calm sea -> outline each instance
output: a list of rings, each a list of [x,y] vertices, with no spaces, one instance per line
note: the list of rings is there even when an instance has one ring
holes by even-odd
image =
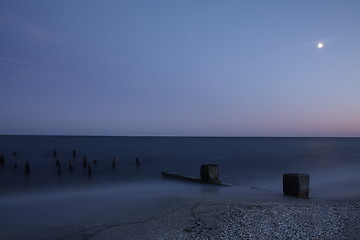
[[[172,171],[194,176],[199,176],[200,165],[208,163],[218,164],[220,168],[220,179],[237,185],[260,188],[282,194],[282,174],[288,172],[309,173],[311,178],[311,196],[321,198],[360,198],[360,138],[260,138],[196,137],[81,137],[59,136],[0,136],[0,152],[5,156],[5,165],[0,168],[0,194],[5,195],[17,193],[29,193],[47,191],[56,191],[66,189],[80,189],[115,184],[131,186],[135,183],[152,183],[160,185],[167,180],[161,178],[161,171]],[[89,178],[87,169],[83,167],[83,156],[92,166],[92,173]],[[25,161],[30,161],[30,174],[24,174]],[[56,159],[62,165],[60,173],[56,166]],[[73,170],[69,170],[69,160],[73,165]],[[139,158],[140,166],[136,164],[135,158]],[[53,157],[53,149],[57,150],[57,155]],[[114,168],[112,164],[113,158],[116,158]],[[13,169],[16,161],[18,168]],[[77,152],[73,158],[73,150]]]

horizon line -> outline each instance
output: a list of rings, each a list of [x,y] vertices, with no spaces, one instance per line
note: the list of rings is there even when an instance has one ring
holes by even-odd
[[[213,135],[91,135],[73,134],[67,135],[69,134],[0,134],[0,136],[35,136],[62,137],[176,137],[181,138],[179,137],[189,138],[193,137],[194,138],[360,138],[360,136],[235,136]]]

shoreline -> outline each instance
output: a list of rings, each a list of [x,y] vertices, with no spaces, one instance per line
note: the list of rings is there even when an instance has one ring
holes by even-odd
[[[195,193],[190,191],[174,192],[164,195],[144,196],[154,190],[150,185],[147,190],[142,190],[142,196],[133,195],[133,189],[125,194],[120,191],[116,192],[113,188],[76,194],[62,194],[15,201],[2,201],[0,208],[3,214],[0,221],[4,228],[0,235],[0,239],[9,239],[20,240],[24,239],[75,240],[90,239],[94,240],[127,239],[131,240],[146,239],[290,239],[360,239],[360,201],[345,200],[299,199],[261,190],[244,187],[224,188],[233,192],[217,192],[218,187],[210,187],[210,192],[203,189]],[[42,220],[30,222],[36,217]]]

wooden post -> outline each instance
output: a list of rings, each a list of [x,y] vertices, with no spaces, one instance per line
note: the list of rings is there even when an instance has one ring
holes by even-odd
[[[85,157],[83,157],[83,168],[86,168],[87,166],[87,158]]]
[[[5,164],[5,158],[3,154],[0,154],[0,166],[4,166]]]
[[[308,174],[292,173],[285,173],[287,174],[283,174],[283,194],[289,196],[291,196],[299,198],[308,198],[309,196],[309,180],[310,178]]]
[[[201,165],[200,173],[201,177],[201,181],[206,182],[218,182],[219,180],[219,169],[218,165],[212,164],[204,164],[206,165]]]
[[[116,158],[114,157],[112,161],[112,168],[115,168],[116,164],[115,160],[116,162]]]
[[[89,164],[88,166],[88,176],[90,177],[92,174],[92,168]]]
[[[24,172],[26,175],[30,173],[30,163],[27,161],[26,160]]]
[[[71,172],[74,168],[73,164],[72,163],[70,159],[69,162],[69,169]]]

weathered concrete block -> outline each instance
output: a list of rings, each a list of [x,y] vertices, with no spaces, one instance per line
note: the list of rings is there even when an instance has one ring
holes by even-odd
[[[200,170],[201,180],[201,181],[208,182],[218,182],[219,180],[219,169],[218,165],[212,164],[204,164],[206,165],[202,165]]]
[[[309,196],[309,180],[310,178],[308,174],[292,173],[285,173],[287,174],[283,174],[283,194],[286,195],[295,197],[300,198],[308,198]]]

